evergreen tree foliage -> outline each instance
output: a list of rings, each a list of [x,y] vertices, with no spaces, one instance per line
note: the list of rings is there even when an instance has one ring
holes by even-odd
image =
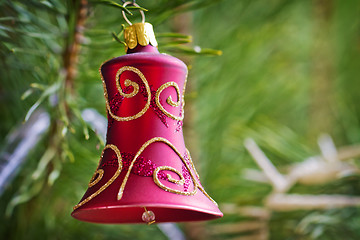
[[[307,210],[277,211],[266,208],[265,200],[273,191],[270,185],[245,179],[247,169],[260,169],[244,146],[245,139],[252,137],[281,173],[287,173],[290,167],[312,156],[321,154],[316,140],[323,133],[330,134],[337,147],[360,144],[359,68],[360,56],[360,6],[357,0],[308,1],[286,0],[263,1],[257,0],[190,0],[136,1],[146,10],[146,20],[153,24],[159,43],[159,50],[179,57],[189,65],[189,85],[186,95],[185,126],[185,140],[191,151],[203,184],[211,196],[223,207],[228,204],[240,207],[254,206],[270,214],[268,219],[251,219],[243,214],[227,212],[222,219],[205,223],[178,224],[188,239],[360,239],[360,212],[358,207],[350,207]],[[122,26],[125,22],[121,15],[121,1],[51,0],[2,0],[0,6],[0,118],[0,168],[10,161],[6,155],[17,148],[21,140],[15,133],[40,113],[47,113],[50,119],[48,129],[33,149],[26,153],[25,161],[17,166],[14,177],[8,180],[6,187],[0,196],[0,239],[168,239],[156,225],[100,225],[81,222],[70,217],[71,209],[81,198],[96,167],[104,144],[99,135],[81,116],[82,109],[91,108],[106,116],[105,103],[98,68],[104,61],[124,54],[124,45],[116,41],[122,38]],[[333,181],[310,185],[296,184],[286,193],[308,195],[333,194],[360,197],[359,172],[340,176],[334,175]],[[251,221],[264,224],[267,234],[261,236],[247,224]],[[129,20],[136,22],[139,18],[138,10],[131,7],[125,10],[134,14]],[[359,156],[345,161],[355,167],[359,167]],[[220,231],[226,226],[234,226],[228,231]]]

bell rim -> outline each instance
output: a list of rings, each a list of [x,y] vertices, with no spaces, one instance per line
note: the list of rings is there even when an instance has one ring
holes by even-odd
[[[100,213],[104,213],[112,211],[114,216],[116,211],[121,212],[122,210],[131,211],[144,212],[144,208],[155,213],[156,223],[171,222],[180,222],[197,221],[201,221],[214,220],[223,217],[223,213],[219,209],[213,210],[196,207],[168,204],[160,204],[150,203],[148,204],[134,204],[124,205],[102,206],[93,207],[85,208],[79,208],[75,210],[70,215],[76,219],[83,221],[92,223],[115,224],[130,224],[137,223],[141,224],[146,222],[141,221],[141,214],[137,214],[139,215],[136,221],[134,217],[131,221],[127,218],[130,216],[125,216],[122,220],[121,217],[112,219],[107,215],[106,219],[102,220],[103,219],[95,216]],[[174,218],[170,216],[165,217],[166,221],[162,216],[159,220],[159,212],[166,212],[173,213]],[[185,216],[179,217],[178,213],[183,213]],[[90,217],[87,217],[88,213]]]

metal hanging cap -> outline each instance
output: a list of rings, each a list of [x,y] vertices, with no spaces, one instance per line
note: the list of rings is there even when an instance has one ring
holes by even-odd
[[[128,1],[124,3],[123,6],[124,7],[126,7],[128,5],[132,5],[137,7],[141,7],[136,3],[135,2],[135,1]],[[123,10],[122,13],[123,17],[127,23],[131,26],[132,24],[128,18],[127,18],[125,13]],[[145,23],[145,15],[143,10],[139,10],[142,17],[142,21],[140,22]]]
[[[145,22],[145,17],[144,13],[141,9],[140,12],[142,16],[142,20],[140,23],[136,23],[132,24],[127,18],[124,11],[122,11],[122,14],[127,23],[130,25],[124,29],[124,34],[125,42],[127,47],[126,52],[128,48],[133,49],[138,45],[145,46],[149,45],[150,44],[155,47],[158,45],[155,36],[152,25],[149,23]],[[123,4],[124,7],[131,4],[137,7],[141,7],[139,5],[134,2],[132,2],[128,1]]]

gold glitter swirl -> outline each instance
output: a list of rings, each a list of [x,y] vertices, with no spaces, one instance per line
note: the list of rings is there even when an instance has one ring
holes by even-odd
[[[132,169],[136,161],[144,150],[151,144],[156,142],[160,142],[164,143],[170,147],[179,157],[187,169],[192,180],[193,184],[193,191],[189,192],[185,191],[182,191],[170,188],[161,183],[160,179],[158,177],[158,173],[163,170],[167,171],[171,171],[178,175],[179,179],[175,179],[169,174],[167,174],[168,181],[179,185],[183,185],[185,181],[184,177],[179,171],[172,167],[168,166],[160,166],[155,169],[153,173],[153,179],[156,185],[157,185],[165,191],[181,195],[190,196],[195,195],[198,189],[216,205],[218,204],[211,198],[200,184],[199,180],[196,179],[191,170],[191,167],[193,168],[196,175],[199,178],[195,168],[188,150],[186,150],[189,157],[190,166],[184,158],[171,142],[164,138],[160,137],[155,137],[144,143],[137,153],[132,161],[120,187],[117,198],[119,200],[122,198],[126,184]],[[103,191],[111,184],[115,181],[120,174],[123,166],[122,161],[121,153],[117,147],[113,144],[109,144],[103,149],[101,159],[103,158],[103,155],[106,149],[111,149],[116,153],[118,161],[118,168],[112,177],[102,186],[94,193],[82,201],[73,208],[74,210],[85,204],[98,195]],[[103,169],[97,169],[88,186],[91,187],[98,183],[102,178],[104,173]],[[99,174],[95,181],[94,179],[97,174]],[[99,168],[101,160],[100,161],[98,167]]]
[[[190,153],[188,149],[186,149],[186,152],[189,158],[189,161],[199,181],[200,181],[200,177],[196,169],[191,157]],[[198,187],[204,195],[210,199],[217,207],[218,205],[210,196],[200,184],[199,183]]]
[[[181,104],[181,100],[183,100],[183,96],[181,99],[180,96],[180,91],[178,86],[177,83],[173,82],[167,82],[159,87],[156,92],[155,100],[157,105],[162,112],[167,116],[175,120],[182,121],[184,117],[182,113],[182,116],[178,117],[166,111],[160,102],[160,95],[163,90],[171,86],[175,88],[177,95],[177,100],[178,101],[174,102],[171,96],[168,97],[166,102],[171,106],[173,107],[177,107]]]
[[[196,179],[191,170],[191,168],[185,160],[180,153],[171,142],[164,138],[160,137],[156,137],[151,139],[144,143],[135,156],[131,163],[120,188],[117,197],[119,201],[122,198],[125,188],[127,182],[131,171],[136,161],[143,151],[150,145],[156,142],[160,142],[164,143],[170,147],[179,157],[187,169],[192,180],[193,184],[193,191],[189,192],[185,191],[182,191],[170,188],[161,183],[160,179],[158,177],[158,172],[162,170],[166,170],[174,172],[179,176],[180,180],[177,180],[168,175],[167,176],[169,181],[178,184],[184,184],[184,176],[180,172],[173,168],[169,166],[160,166],[155,169],[153,174],[153,178],[156,185],[157,185],[165,191],[177,194],[189,196],[196,194],[198,188],[212,201],[216,204],[216,202],[210,198],[210,196],[206,193],[202,187]],[[193,167],[193,164],[190,157],[189,158],[190,163]]]
[[[105,100],[107,109],[109,113],[112,118],[118,121],[128,121],[136,119],[140,117],[149,109],[151,100],[151,93],[150,88],[146,79],[142,72],[138,69],[134,67],[130,66],[124,66],[117,71],[116,76],[116,83],[117,89],[119,92],[119,94],[126,98],[130,98],[136,95],[139,91],[139,86],[137,83],[127,79],[124,81],[125,86],[131,86],[133,87],[133,91],[129,94],[125,94],[122,90],[119,81],[120,75],[125,71],[131,71],[135,73],[139,76],[143,83],[144,83],[147,94],[147,101],[143,109],[135,115],[126,117],[121,117],[114,114],[111,110],[109,103],[107,90],[106,85],[101,72],[101,66],[100,69],[100,73],[103,83]]]
[[[164,170],[175,172],[180,178],[180,180],[175,180],[177,179],[172,178],[170,174],[167,174],[168,180],[169,181],[177,184],[180,185],[184,184],[185,180],[183,176],[180,172],[173,168],[168,166],[160,166],[155,169],[153,175],[154,182],[161,188],[166,191],[182,195],[186,195],[188,196],[196,194],[198,185],[197,182],[192,182],[196,184],[194,184],[194,190],[191,192],[187,192],[169,188],[170,187],[167,187],[163,184],[161,182],[158,178],[157,173],[158,175],[159,171]]]
[[[189,158],[189,161],[192,167],[192,168],[194,171],[198,179],[200,180],[200,177],[196,169],[191,157],[189,150],[186,148],[186,153]]]
[[[118,146],[116,146],[112,144],[109,144],[105,146],[102,152],[101,158],[98,167],[99,167],[101,160],[106,149],[110,149],[114,151],[116,154],[118,161],[118,168],[112,177],[102,186],[94,193],[82,201],[73,208],[74,210],[78,208],[88,202],[92,199],[98,195],[103,191],[111,184],[115,181],[116,178],[120,175],[122,168],[122,160],[121,153],[117,147]],[[98,178],[100,179],[96,182],[100,181],[101,178]],[[95,174],[97,172],[96,170]]]
[[[159,166],[161,167],[158,167],[153,171],[157,172],[153,174],[153,176],[157,175],[159,171],[163,170],[175,172],[179,177],[180,179],[181,180],[175,179],[169,174],[167,174],[167,180],[170,182],[174,183],[178,185],[183,185],[185,183],[185,179],[181,173],[176,169],[169,166]]]
[[[156,185],[168,192],[188,196],[195,195],[198,189],[216,205],[218,204],[209,196],[201,185],[200,186],[199,176],[192,161],[189,151],[186,149],[187,154],[189,158],[187,162],[184,158],[171,142],[164,138],[160,137],[156,137],[145,142],[136,154],[130,165],[121,185],[118,194],[117,199],[120,200],[123,195],[125,187],[132,169],[136,161],[146,148],[153,143],[158,142],[166,143],[179,157],[188,171],[193,183],[193,192],[182,191],[170,188],[161,183],[160,179],[158,177],[158,173],[162,170],[174,172],[180,179],[175,179],[169,174],[167,174],[167,181],[180,185],[184,185],[185,180],[184,176],[176,169],[169,166],[160,166],[155,169],[153,173],[153,179]],[[136,95],[139,91],[139,84],[128,79],[125,80],[124,85],[133,87],[133,93],[125,94],[122,90],[118,80],[124,71],[132,71],[138,75],[144,83],[148,97],[145,107],[138,114],[128,117],[119,117],[112,113],[109,104],[106,86],[101,70],[103,65],[102,64],[99,70],[103,84],[107,110],[111,116],[113,118],[118,121],[129,121],[140,117],[149,109],[151,98],[151,92],[147,80],[140,70],[134,67],[129,66],[125,66],[119,69],[116,75],[116,83],[119,93],[126,98],[130,98]],[[160,104],[160,95],[163,90],[168,87],[173,86],[176,91],[178,100],[174,102],[170,95],[167,99],[167,103],[174,107],[178,107],[181,103],[182,109],[182,113],[185,105],[184,98],[184,94],[187,80],[187,76],[186,74],[182,97],[180,100],[180,93],[178,85],[174,82],[168,82],[159,87],[156,93],[155,99],[158,106],[164,114],[173,119],[183,121],[183,113],[181,117],[177,117],[167,112]],[[106,148],[115,151],[118,161],[118,168],[112,177],[94,193],[89,196],[74,207],[74,210],[88,202],[98,195],[117,179],[121,172],[123,167],[121,152],[119,150],[116,145],[109,144],[104,147],[101,157],[102,160]],[[101,161],[100,161],[98,167],[90,181],[89,187],[93,187],[95,185],[103,178],[104,170],[99,168]],[[196,179],[193,173],[195,172],[197,179]],[[98,175],[96,179],[94,178]]]
[[[128,79],[125,80],[124,84],[126,87],[131,86],[133,87],[133,92],[132,92],[128,94],[123,93],[123,92],[120,85],[120,81],[119,77],[122,72],[120,72],[121,68],[117,73],[116,77],[117,81],[116,82],[117,88],[120,94],[126,98],[130,98],[136,95],[139,91],[139,85],[135,82],[132,81]]]
[[[186,74],[183,88],[182,101],[182,116],[184,119],[184,115],[185,99],[185,93],[187,81],[188,76],[188,72],[186,72]],[[190,154],[189,155],[190,157]]]
[[[97,169],[95,172],[88,185],[88,187],[91,187],[95,185],[102,179],[104,172],[104,170],[102,169]],[[96,175],[97,177],[95,180]]]

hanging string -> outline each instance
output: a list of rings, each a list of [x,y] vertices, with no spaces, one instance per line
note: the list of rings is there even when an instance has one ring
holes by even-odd
[[[135,0],[131,2],[129,1],[124,2],[123,7],[126,7],[128,5],[132,5],[136,7],[137,7],[141,8],[140,7],[139,5],[135,3]],[[122,13],[123,17],[129,25],[133,25],[132,24],[126,16],[125,12],[123,10]],[[143,10],[139,10],[142,18],[142,21],[140,22],[145,23],[145,15]]]

